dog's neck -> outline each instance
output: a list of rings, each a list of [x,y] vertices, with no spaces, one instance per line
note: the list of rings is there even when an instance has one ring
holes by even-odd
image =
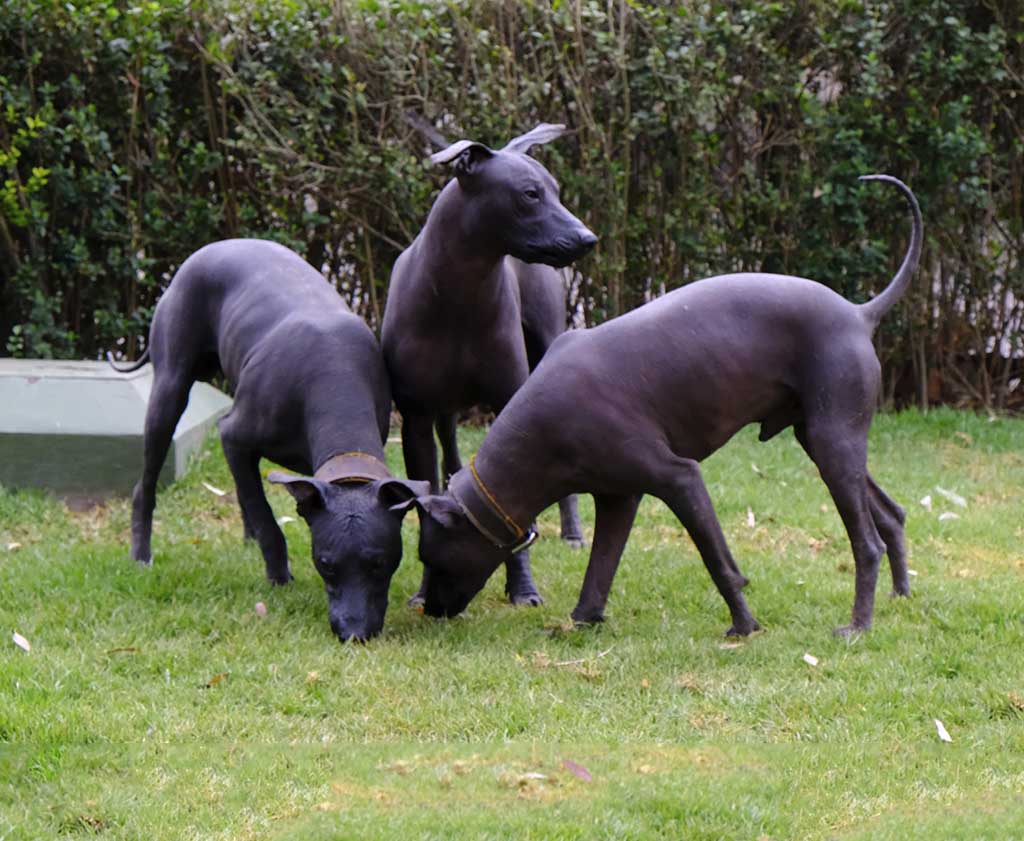
[[[432,207],[420,236],[423,261],[422,267],[439,280],[472,288],[499,272],[506,256],[496,241],[492,231],[487,230],[477,215],[469,211],[467,198],[457,180],[453,179],[444,188]]]
[[[371,395],[353,394],[355,383],[346,383],[349,388],[340,388],[338,383],[328,384],[310,384],[305,397],[305,425],[310,466],[314,470],[339,453],[357,452],[369,455],[383,463],[385,458],[381,432],[381,419],[375,415],[376,402]]]
[[[476,454],[473,464],[477,480],[498,507],[523,530],[528,530],[535,519],[545,508],[572,492],[571,483],[561,476],[560,464],[556,460],[557,456],[528,434],[502,435],[500,428],[496,437],[493,428]]]

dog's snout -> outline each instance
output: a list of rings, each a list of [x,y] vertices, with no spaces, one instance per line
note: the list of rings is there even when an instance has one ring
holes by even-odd
[[[331,628],[341,642],[364,643],[379,634],[381,629],[377,627],[372,627],[372,623],[352,616],[345,616],[331,615],[330,620]]]
[[[579,247],[585,251],[588,251],[594,247],[598,241],[598,236],[588,229],[584,228],[578,235]]]

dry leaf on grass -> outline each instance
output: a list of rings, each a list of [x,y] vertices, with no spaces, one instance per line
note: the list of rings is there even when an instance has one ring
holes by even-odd
[[[614,647],[613,645],[607,649],[599,652],[591,657],[577,659],[573,660],[559,661],[554,662],[553,665],[560,667],[580,665],[589,661],[602,658],[611,652]]]
[[[952,503],[960,507],[967,508],[967,501],[965,498],[954,492],[943,488],[939,486],[935,486],[935,491]]]
[[[751,508],[749,506],[747,509],[746,522],[747,527],[752,529],[756,526],[756,522],[754,514]]]
[[[804,653],[802,658],[804,662],[811,666],[817,666],[819,662],[818,658],[813,655],[809,653]]]
[[[937,718],[933,720],[937,730],[938,736],[942,742],[952,742],[952,739],[942,722]]]
[[[945,521],[949,520],[960,519],[960,516],[953,512],[948,511],[941,513],[938,517],[938,521]]]
[[[583,766],[571,760],[564,759],[561,765],[582,781],[587,782],[592,782],[592,776],[588,770]]]
[[[295,522],[296,518],[289,516],[285,515],[277,518],[277,522],[280,526],[288,523]]]
[[[229,674],[228,672],[225,672],[216,674],[208,680],[204,686],[206,688],[211,688],[228,678]]]
[[[730,650],[737,649],[743,647],[743,643],[739,642],[724,642],[719,644],[719,648],[723,650]]]
[[[226,496],[227,492],[216,487],[211,484],[207,483],[205,480],[200,483],[210,492],[218,497],[222,497]]]
[[[30,652],[31,646],[27,639],[19,633],[15,631],[12,635],[12,639],[15,644],[26,652]]]
[[[549,636],[556,637],[566,634],[575,633],[578,629],[576,624],[570,617],[570,619],[554,623],[545,624],[544,630]]]
[[[268,611],[265,603],[261,602],[256,602],[254,609],[257,615],[263,617],[267,616]]]
[[[7,551],[12,552],[16,551],[22,547],[21,542],[13,541],[8,543],[6,547]]]
[[[932,511],[932,499],[931,495],[926,495],[920,500],[920,504],[928,511]]]
[[[132,646],[124,646],[122,647],[117,647],[107,650],[105,653],[109,655],[113,654],[128,653],[134,654],[139,652],[138,647]]]

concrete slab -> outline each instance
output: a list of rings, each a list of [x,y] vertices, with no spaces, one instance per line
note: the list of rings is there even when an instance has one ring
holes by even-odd
[[[45,488],[73,501],[97,501],[114,494],[128,494],[141,474],[143,422],[152,383],[152,367],[148,365],[130,374],[117,374],[106,362],[0,359],[0,485],[11,488],[32,487]],[[231,398],[206,383],[196,383],[191,390],[188,407],[177,425],[172,446],[159,480],[164,485],[183,475],[189,456],[199,447],[217,419],[230,410]]]

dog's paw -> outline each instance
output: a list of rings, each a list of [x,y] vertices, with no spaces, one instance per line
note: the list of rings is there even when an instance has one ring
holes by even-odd
[[[144,567],[152,567],[153,563],[152,556],[145,558],[133,558],[138,565]]]
[[[734,623],[725,633],[725,637],[749,636],[753,633],[761,630],[761,626],[755,619],[751,618],[749,622],[745,623]]]
[[[286,568],[282,571],[276,571],[272,572],[268,570],[267,575],[269,581],[276,586],[284,586],[290,583],[294,579],[289,569]]]
[[[894,587],[890,594],[890,598],[909,598],[911,594],[909,584],[898,588]]]
[[[422,590],[416,593],[409,598],[406,603],[408,607],[421,610],[425,603],[425,596]]]
[[[585,539],[579,535],[562,535],[561,538],[562,542],[571,549],[576,550],[584,549],[587,545]]]
[[[870,626],[862,626],[850,624],[835,628],[833,632],[834,636],[849,640],[854,639],[861,634],[866,632]]]
[[[507,595],[512,604],[518,606],[525,606],[536,607],[543,604],[543,599],[537,590],[532,588],[522,590],[515,592],[508,592]]]
[[[577,628],[599,625],[605,621],[603,612],[580,611],[574,610],[570,617]]]

